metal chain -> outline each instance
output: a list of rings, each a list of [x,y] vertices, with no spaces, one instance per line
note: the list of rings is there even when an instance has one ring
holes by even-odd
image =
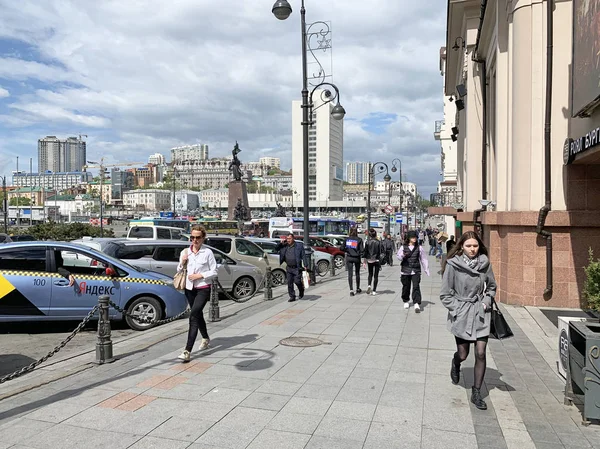
[[[99,309],[99,305],[95,305],[92,309],[79,325],[75,328],[71,334],[66,338],[62,342],[46,355],[40,359],[10,374],[4,376],[0,378],[0,384],[10,380],[14,379],[34,370],[39,365],[57,353],[81,331]]]
[[[189,312],[189,308],[188,308],[179,314],[169,318],[155,321],[149,318],[143,318],[132,314],[128,312],[124,309],[120,307],[115,303],[113,301],[109,301],[109,305],[122,314],[143,324],[150,324],[159,325],[169,323],[178,320]]]

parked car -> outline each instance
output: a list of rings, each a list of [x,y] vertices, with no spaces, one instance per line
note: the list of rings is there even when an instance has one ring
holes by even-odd
[[[167,240],[142,241],[138,240],[120,240],[109,243],[103,250],[106,254],[124,261],[138,268],[159,272],[172,278],[177,271],[181,251],[189,247],[189,243],[181,241]],[[246,262],[234,260],[217,249],[211,248],[218,266],[218,279],[223,288],[228,291],[236,298],[242,298],[253,294],[262,280],[263,274],[259,268]]]
[[[14,235],[10,237],[13,242],[31,241],[35,241],[37,240],[34,236],[30,235]]]
[[[258,246],[250,240],[244,237],[225,235],[208,235],[205,241],[206,244],[221,251],[236,261],[243,261],[249,263],[258,267],[264,275],[266,271],[266,267],[271,265],[267,254]]]
[[[332,244],[341,250],[348,236],[344,235],[326,235],[317,237],[328,242]]]
[[[311,247],[316,250],[326,252],[332,255],[336,270],[342,269],[344,267],[345,259],[345,253],[337,247],[332,244],[331,243],[320,238],[309,236]]]
[[[183,231],[181,228],[155,225],[144,225],[140,226],[132,226],[128,231],[127,238],[144,239],[166,239],[181,240]]]
[[[10,243],[0,246],[0,322],[64,320],[82,320],[97,303],[99,295],[109,295],[111,300],[130,314],[154,321],[178,315],[188,307],[185,296],[174,288],[172,279],[163,274],[139,269],[92,248],[72,243],[42,241]],[[137,330],[143,330],[153,327],[151,323],[141,322],[127,316],[125,320],[130,327]],[[75,276],[76,284],[69,287],[69,281],[57,273],[60,266]],[[111,307],[108,312],[111,319],[123,319],[122,314]]]
[[[323,275],[328,272],[333,261],[333,256],[328,253],[316,250],[313,251],[313,256],[316,266],[318,275]],[[278,258],[280,257],[276,251],[276,247],[280,240],[279,238],[249,238],[255,243],[263,249],[268,255],[274,254]],[[277,264],[279,264],[279,259],[277,259]],[[299,244],[303,244],[300,240]]]

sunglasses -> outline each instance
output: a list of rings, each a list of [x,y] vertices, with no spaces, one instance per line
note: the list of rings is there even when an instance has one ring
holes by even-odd
[[[190,240],[201,240],[205,238],[202,236],[190,236]]]

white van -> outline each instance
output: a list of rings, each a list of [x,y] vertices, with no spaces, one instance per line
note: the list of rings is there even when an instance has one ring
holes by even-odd
[[[158,239],[179,240],[188,240],[183,234],[184,230],[177,227],[172,227],[152,225],[142,225],[140,226],[133,226],[128,229],[127,238],[134,239],[150,239],[154,240]]]

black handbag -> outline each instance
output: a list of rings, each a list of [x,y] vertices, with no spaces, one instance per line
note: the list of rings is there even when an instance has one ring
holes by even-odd
[[[496,339],[502,340],[513,336],[513,333],[508,324],[502,313],[495,302],[494,298],[491,298],[492,302],[491,310],[490,331],[490,336]]]

